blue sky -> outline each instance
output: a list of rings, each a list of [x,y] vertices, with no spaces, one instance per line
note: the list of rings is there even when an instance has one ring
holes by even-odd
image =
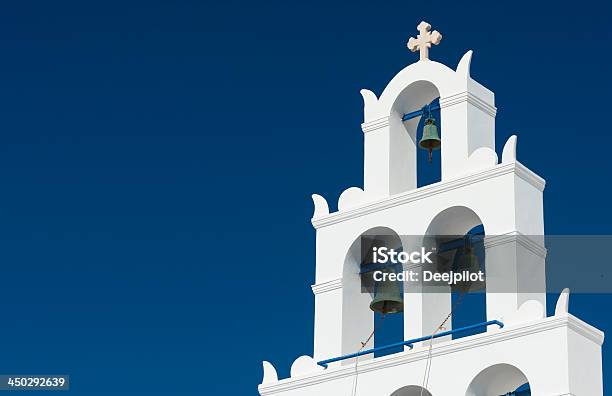
[[[547,180],[545,195],[546,231],[551,234],[610,234],[609,173],[612,138],[607,129],[612,33],[609,2],[592,2],[581,4],[522,2],[418,3],[405,1],[371,2],[111,1],[19,1],[0,5],[0,257],[2,265],[0,348],[0,373],[66,373],[71,375],[73,395],[129,395],[254,394],[261,377],[260,360],[270,360],[284,377],[296,356],[312,353],[314,244],[311,193],[323,194],[333,207],[342,190],[362,183],[362,87],[379,94],[395,73],[418,58],[404,47],[419,21],[426,19],[445,36],[440,46],[431,49],[431,58],[454,67],[466,50],[473,49],[472,76],[496,93],[498,153],[509,135],[518,134],[518,159]],[[574,296],[569,311],[605,331],[612,330],[609,295]],[[604,343],[604,375],[609,386],[611,355]],[[276,255],[263,255],[261,245],[276,245]]]

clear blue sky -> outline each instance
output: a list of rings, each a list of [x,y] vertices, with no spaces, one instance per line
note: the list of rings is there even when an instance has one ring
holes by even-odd
[[[431,58],[454,66],[467,49],[473,49],[472,75],[496,93],[498,152],[508,136],[518,133],[518,159],[548,180],[545,196],[546,231],[552,234],[611,234],[609,101],[612,36],[610,2],[469,2],[353,1],[349,2],[225,1],[23,1],[0,5],[0,257],[2,268],[0,295],[0,373],[66,373],[72,376],[72,394],[79,395],[254,395],[261,378],[260,360],[271,360],[284,377],[296,356],[311,353],[313,319],[314,231],[310,224],[313,191],[326,196],[333,207],[344,188],[362,183],[362,87],[379,93],[396,72],[418,58],[404,47],[421,19],[426,19],[445,35],[441,45],[431,50]],[[574,296],[569,310],[606,332],[612,330],[609,295]],[[604,345],[605,382],[610,386],[612,353]],[[277,246],[277,255],[263,256],[262,246]]]

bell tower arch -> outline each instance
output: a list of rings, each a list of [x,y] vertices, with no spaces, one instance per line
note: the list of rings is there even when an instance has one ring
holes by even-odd
[[[368,264],[367,258],[372,256],[368,254],[375,245],[390,247],[398,250],[402,249],[402,242],[400,236],[394,231],[387,227],[374,227],[363,232],[352,242],[346,254],[342,271],[342,287],[341,291],[342,307],[342,320],[340,332],[342,343],[342,354],[349,354],[355,351],[355,347],[365,340],[369,340],[364,347],[373,347],[374,339],[370,335],[374,333],[374,313],[371,308],[372,298],[370,294],[362,289],[361,270],[364,264]],[[343,364],[352,363],[351,359],[347,360]]]
[[[420,108],[425,104],[429,103],[440,96],[438,89],[431,81],[419,80],[411,83],[398,94],[388,110],[388,114],[384,123],[380,123],[385,117],[379,118],[375,124],[361,125],[364,132],[365,149],[364,166],[364,181],[365,191],[374,195],[385,194],[391,195],[415,189],[417,185],[417,152],[418,148],[417,129],[420,117],[416,117],[407,121],[401,121],[404,115]],[[373,93],[364,90],[362,94],[364,98]]]
[[[364,189],[367,195],[380,198],[416,188],[416,153],[417,147],[416,130],[419,118],[402,121],[404,115],[415,111],[439,97],[441,118],[445,126],[442,135],[441,159],[442,167],[442,180],[448,180],[497,163],[495,151],[495,118],[496,112],[493,93],[470,77],[470,67],[472,51],[467,51],[455,71],[439,63],[428,60],[411,64],[397,74],[389,83],[379,98],[371,90],[361,90],[364,101],[364,121],[362,125],[365,149],[364,164]]]

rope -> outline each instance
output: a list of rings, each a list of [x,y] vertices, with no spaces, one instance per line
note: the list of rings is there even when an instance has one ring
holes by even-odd
[[[374,335],[377,329],[381,327],[383,323],[385,316],[384,314],[381,314],[381,320],[377,327],[376,325],[375,325],[371,333],[364,342],[361,342],[361,346],[358,350],[357,353],[361,352],[370,341]],[[355,374],[353,384],[351,396],[355,396],[357,391],[358,364],[359,359],[359,355],[355,359],[355,366],[354,370]]]
[[[455,311],[460,304],[463,298],[471,286],[471,280],[464,291],[462,291],[459,297],[452,306],[450,311],[446,317],[434,331],[431,336],[429,340],[430,341],[423,380],[421,389],[420,396],[423,396],[423,392],[428,385],[429,378],[431,370],[433,340],[438,331],[443,329],[445,325],[452,316]]]
[[[431,370],[432,354],[433,340],[438,331],[442,330],[448,321],[461,303],[465,295],[471,286],[471,282],[469,282],[465,290],[461,292],[458,299],[456,300],[447,316],[444,319],[436,328],[429,339],[430,341],[423,381],[421,389],[420,396],[423,396],[423,392],[427,387]],[[374,326],[374,328],[365,341],[361,342],[361,346],[357,351],[357,353],[361,352],[371,340],[377,330],[382,326],[385,316],[386,315],[382,314],[380,323]],[[355,359],[354,373],[355,372],[351,396],[356,396],[358,379],[358,369],[359,355]]]

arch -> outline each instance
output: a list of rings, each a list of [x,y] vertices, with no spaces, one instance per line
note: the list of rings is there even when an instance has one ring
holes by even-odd
[[[406,386],[399,389],[395,391],[390,395],[392,396],[432,396],[432,394],[426,389],[416,385],[409,385],[411,386]]]
[[[423,285],[423,305],[427,307],[423,313],[423,335],[429,334],[452,312],[444,327],[448,330],[486,321],[486,293],[480,291],[486,290],[486,283],[477,282],[450,287],[446,283],[431,285]],[[453,206],[440,212],[431,219],[424,236],[423,246],[436,251],[435,259],[431,269],[437,271],[464,270],[456,267],[461,267],[467,262],[462,260],[466,258],[467,248],[462,240],[472,231],[478,227],[484,225],[479,215],[473,210],[466,206]],[[466,261],[480,266],[483,271],[486,260],[483,244],[479,243],[476,250],[474,245],[470,246],[469,251],[475,255],[476,259]],[[446,341],[452,338],[461,338],[478,332],[478,328],[472,332],[465,332],[437,339],[434,343]],[[460,301],[462,307],[459,311],[453,309]],[[451,250],[443,250],[447,246],[451,246]],[[474,240],[470,236],[469,241]],[[475,291],[480,293],[471,293]]]
[[[402,89],[395,98],[392,105],[389,110],[389,114],[395,112],[401,115],[417,110],[418,110],[440,96],[440,92],[435,84],[427,80],[418,80],[411,83]]]
[[[374,330],[374,314],[370,307],[371,295],[362,289],[360,273],[361,267],[367,254],[371,249],[371,245],[365,246],[367,241],[375,240],[391,248],[398,249],[402,247],[402,241],[398,234],[390,228],[382,226],[378,226],[369,229],[361,233],[353,242],[346,253],[343,266],[342,285],[342,354],[354,353]],[[364,348],[368,349],[374,347],[374,337],[373,337]],[[354,363],[354,359],[346,359],[341,364],[349,364]],[[363,358],[373,358],[370,355]]]
[[[366,90],[361,90],[365,105],[364,124],[389,115],[397,99],[407,86],[420,81],[428,82],[435,87],[440,97],[445,98],[467,90],[471,80],[470,70],[472,51],[466,51],[459,63],[456,71],[443,64],[434,61],[418,62],[409,65],[396,74],[387,85],[378,99],[373,92]],[[489,99],[493,94],[479,85],[470,88],[482,91],[479,96]]]
[[[427,178],[427,183],[419,183],[425,174],[423,170],[423,165],[427,165],[427,171],[431,171],[431,164],[427,164],[422,151],[418,146],[420,126],[424,123],[423,117],[416,117],[406,121],[402,121],[403,115],[420,109],[440,97],[440,92],[435,84],[427,80],[417,80],[406,86],[395,98],[390,110],[389,117],[390,138],[393,148],[390,159],[397,170],[398,175],[392,175],[401,180],[405,179],[404,175],[408,175],[405,184],[396,191],[391,191],[396,193],[419,187],[420,184],[425,185],[442,180],[440,172]],[[441,156],[439,152],[435,156],[437,166],[434,169],[439,169]],[[437,125],[442,126],[441,115],[436,115]],[[402,186],[401,182],[396,184]]]
[[[360,268],[363,253],[365,253],[361,250],[367,247],[362,245],[362,238],[365,237],[377,239],[385,243],[386,247],[401,248],[402,244],[401,239],[397,232],[388,227],[382,226],[378,226],[369,229],[361,233],[352,243],[345,257],[343,269],[343,278],[348,275],[358,273]]]
[[[469,65],[467,71],[462,69],[459,73],[453,70],[447,66],[434,61],[416,62],[406,67],[393,77],[384,90],[376,103],[376,109],[368,109],[366,122],[389,115],[397,99],[406,88],[416,82],[422,81],[433,85],[441,97],[447,97],[467,89],[469,77]],[[465,54],[460,63],[470,62],[471,57],[471,51]]]
[[[475,231],[486,234],[485,227],[481,219],[475,211],[465,206],[454,206],[444,210],[436,215],[431,221],[426,232],[424,244],[427,246],[436,246],[438,260],[449,260],[446,266],[454,270],[458,260],[468,249],[478,260],[482,269],[486,259],[484,248],[484,240],[482,237],[477,240]],[[456,245],[457,239],[468,238],[470,245],[477,241],[479,245],[473,245],[464,249],[460,244],[454,247],[454,250],[445,254],[440,250],[444,243],[454,240]],[[437,263],[438,271],[442,263]]]
[[[479,372],[470,383],[465,394],[467,396],[494,396],[505,395],[516,390],[524,384],[529,384],[528,378],[520,369],[513,365],[505,363],[500,363],[488,367]]]
[[[468,231],[481,224],[482,224],[486,231],[486,226],[482,221],[480,216],[473,210],[466,206],[452,206],[440,212],[431,219],[425,235],[465,235]]]

